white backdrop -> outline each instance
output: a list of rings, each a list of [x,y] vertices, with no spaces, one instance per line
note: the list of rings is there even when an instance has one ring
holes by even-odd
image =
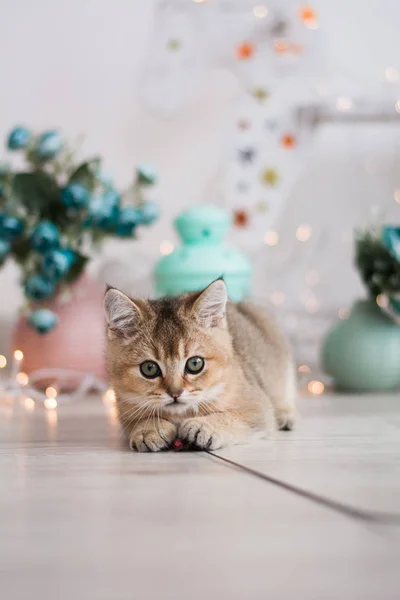
[[[159,245],[164,240],[176,241],[170,220],[183,208],[198,201],[215,200],[216,169],[225,146],[229,116],[239,93],[237,80],[225,72],[208,72],[194,98],[174,120],[160,120],[146,113],[137,93],[140,68],[150,51],[154,4],[151,0],[0,0],[0,139],[15,124],[22,123],[37,129],[60,127],[67,138],[85,133],[84,154],[102,153],[107,167],[122,186],[129,182],[135,161],[153,162],[161,175],[156,191],[163,208],[163,217],[156,226],[143,232],[142,239],[134,243],[110,243],[103,253],[108,257],[122,257],[130,262],[136,275],[140,277],[138,255],[145,256],[145,271],[159,256]],[[288,201],[279,224],[280,244],[274,248],[264,247],[259,255],[255,289],[257,297],[268,298],[276,289],[275,276],[263,264],[277,265],[295,242],[295,229],[301,223],[311,224],[315,233],[309,244],[301,245],[305,268],[318,270],[323,276],[314,292],[323,307],[336,309],[347,304],[362,291],[351,265],[352,249],[350,239],[352,227],[365,219],[373,205],[385,206],[388,220],[399,221],[400,207],[393,201],[393,190],[400,186],[398,132],[397,125],[361,125],[325,125],[316,132],[307,166]],[[365,85],[365,89],[382,84],[385,67],[392,66],[400,70],[400,3],[396,0],[334,0],[316,0],[312,3],[319,16],[324,38],[327,65],[325,82],[337,84],[342,76]],[[0,274],[0,318],[7,329],[21,299],[16,269],[10,264]],[[304,273],[302,268],[296,298],[287,298],[288,304],[294,303],[301,291]],[[0,350],[5,343],[2,335]]]

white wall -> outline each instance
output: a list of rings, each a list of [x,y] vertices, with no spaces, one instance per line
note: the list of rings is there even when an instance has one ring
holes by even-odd
[[[224,143],[224,119],[236,96],[236,85],[229,85],[216,73],[209,73],[195,99],[178,118],[170,121],[159,120],[147,114],[137,98],[137,78],[140,66],[149,50],[154,3],[150,0],[0,0],[0,139],[14,124],[25,123],[35,129],[61,127],[67,139],[85,133],[84,154],[101,153],[107,166],[122,186],[129,182],[133,165],[138,161],[149,161],[156,165],[161,175],[157,192],[164,209],[163,218],[155,227],[145,232],[141,241],[134,244],[110,244],[106,254],[113,256],[131,256],[134,270],[137,253],[145,253],[150,262],[158,256],[158,246],[162,239],[174,239],[170,219],[186,205],[205,199]],[[326,278],[336,278],[325,290],[323,302],[328,302],[334,289],[334,307],[346,303],[361,290],[350,266],[351,246],[335,250],[334,240],[343,232],[348,232],[376,203],[387,205],[391,219],[399,218],[400,208],[392,199],[393,188],[400,185],[398,139],[398,128],[391,126],[326,127],[317,133],[307,169],[295,189],[281,223],[282,239],[289,238],[296,224],[308,221],[332,238],[334,246],[317,248],[318,261],[327,263]],[[400,45],[399,41],[400,3],[396,0],[334,0],[315,0],[314,5],[320,15],[327,55],[327,78],[353,77],[367,89],[376,86],[386,66],[400,67]],[[10,264],[0,274],[1,298],[0,314],[6,322],[12,318],[20,300],[16,269]],[[268,274],[261,271],[257,283],[257,295],[269,289]],[[365,170],[365,161],[372,159],[379,163],[378,172],[370,176]],[[337,255],[346,262],[343,271],[338,266]]]

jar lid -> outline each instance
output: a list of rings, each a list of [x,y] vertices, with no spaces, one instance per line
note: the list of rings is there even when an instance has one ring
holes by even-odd
[[[230,219],[227,213],[219,207],[211,205],[205,205],[201,206],[196,206],[189,209],[182,213],[174,222],[180,236],[186,244],[204,244],[211,245],[219,243],[222,239],[230,226]]]

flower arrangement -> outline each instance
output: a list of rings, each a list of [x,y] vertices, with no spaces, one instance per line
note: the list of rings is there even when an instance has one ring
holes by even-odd
[[[83,272],[90,257],[90,250],[98,245],[106,238],[112,236],[128,239],[134,238],[137,227],[152,224],[160,214],[157,203],[146,199],[146,190],[156,182],[156,173],[148,166],[137,166],[133,184],[123,195],[116,189],[111,178],[103,171],[101,158],[96,157],[76,165],[74,153],[66,144],[58,131],[49,131],[36,135],[24,127],[15,127],[10,133],[7,140],[7,150],[24,153],[26,169],[14,171],[7,164],[0,164],[0,267],[11,257],[15,260],[22,272],[21,281],[26,301],[25,310],[30,324],[40,333],[46,333],[57,325],[57,315],[39,305],[76,280]]]
[[[400,317],[400,227],[390,226],[384,226],[357,233],[356,239],[356,265],[363,281],[372,297],[383,307],[388,308],[391,313]]]

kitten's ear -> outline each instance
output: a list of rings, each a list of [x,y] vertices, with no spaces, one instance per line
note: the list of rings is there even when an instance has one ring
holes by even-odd
[[[207,328],[218,327],[225,328],[226,324],[225,316],[227,300],[227,292],[225,284],[221,278],[212,283],[198,296],[193,305],[193,310],[201,325]]]
[[[104,301],[104,308],[109,330],[117,334],[127,337],[135,330],[139,320],[141,320],[141,312],[135,303],[127,296],[122,292],[114,288],[108,288],[105,294]]]

